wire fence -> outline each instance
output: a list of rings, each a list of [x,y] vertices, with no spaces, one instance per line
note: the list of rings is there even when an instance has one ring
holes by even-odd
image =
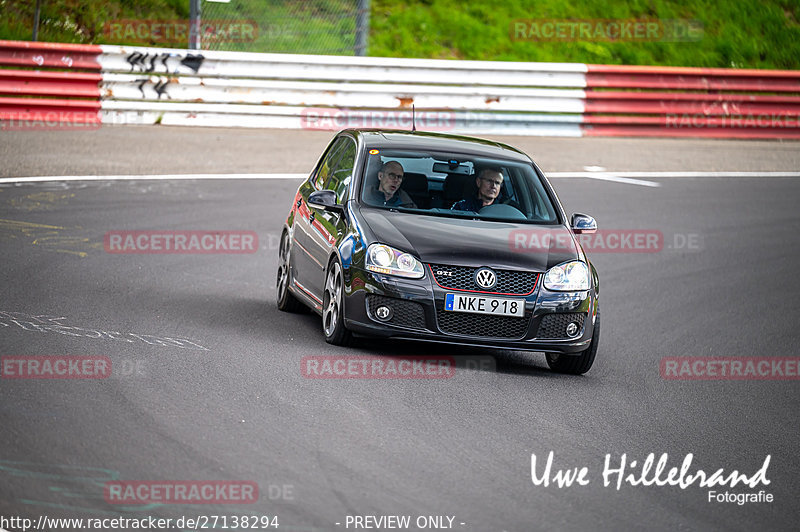
[[[0,0],[0,38],[15,40],[39,40],[61,42],[131,45],[210,50],[306,54],[349,55],[367,55],[367,37],[369,30],[369,0],[173,0],[155,3],[143,12],[135,3],[101,0],[83,0],[83,9],[64,9],[63,0]]]
[[[200,30],[199,49],[212,50],[341,55],[366,55],[365,45],[357,46],[360,40],[357,34],[366,32],[363,26],[364,13],[368,13],[368,2],[364,0],[227,0],[187,0],[200,2]]]

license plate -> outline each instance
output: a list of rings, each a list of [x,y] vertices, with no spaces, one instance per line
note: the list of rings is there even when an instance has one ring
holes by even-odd
[[[520,317],[524,316],[524,299],[514,299],[469,295],[461,294],[447,293],[445,297],[445,311],[460,312]]]

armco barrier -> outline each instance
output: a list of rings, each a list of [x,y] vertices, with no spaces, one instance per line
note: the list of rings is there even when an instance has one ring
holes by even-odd
[[[352,126],[403,128],[410,117],[412,104],[419,113],[443,113],[447,115],[436,130],[469,133],[494,133],[536,135],[581,136],[580,123],[583,108],[586,65],[575,64],[489,62],[245,53],[103,46],[103,121],[118,123],[128,122],[321,129],[339,129]]]
[[[8,42],[0,41],[0,65],[69,68],[69,72],[0,70],[0,101],[0,113],[33,95],[45,98],[55,95],[85,102],[99,97],[103,123],[153,123],[185,125],[298,128],[335,130],[350,126],[408,128],[412,104],[423,121],[422,128],[461,133],[566,136],[677,136],[749,138],[800,138],[800,71],[785,71],[613,66],[570,63],[523,63],[244,53],[113,46],[87,46]],[[47,105],[28,103],[30,114]]]
[[[582,127],[584,136],[648,136],[746,138],[800,138],[800,71],[753,70],[704,68],[587,65],[586,84],[586,105]]]
[[[0,69],[0,129],[22,129],[40,127],[61,127],[73,125],[78,127],[99,126],[101,122],[100,111],[100,93],[99,86],[102,80],[98,58],[102,52],[100,46],[16,41],[0,41],[0,67],[13,67]]]

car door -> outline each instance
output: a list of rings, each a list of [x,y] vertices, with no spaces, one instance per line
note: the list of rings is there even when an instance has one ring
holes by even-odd
[[[327,264],[332,248],[346,229],[346,215],[321,209],[311,208],[310,237],[309,250],[312,256],[312,262],[318,267],[310,283],[315,289],[319,289],[318,297],[321,297],[323,291]],[[356,159],[356,143],[351,137],[342,137],[345,142],[338,158],[329,169],[328,175],[324,182],[323,188],[336,192],[337,203],[341,204],[345,202],[352,177]]]
[[[311,175],[300,188],[296,199],[294,225],[292,234],[293,244],[292,262],[294,283],[303,292],[321,304],[320,291],[312,284],[319,270],[325,266],[315,263],[316,255],[312,254],[313,244],[313,233],[312,226],[316,212],[309,208],[308,201],[310,194],[322,188],[336,162],[341,156],[342,150],[346,147],[345,138],[339,137],[332,141]]]

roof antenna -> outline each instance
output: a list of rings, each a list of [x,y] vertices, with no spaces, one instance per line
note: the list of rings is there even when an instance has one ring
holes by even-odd
[[[412,104],[412,133],[416,131],[415,120],[415,106],[416,105]]]

